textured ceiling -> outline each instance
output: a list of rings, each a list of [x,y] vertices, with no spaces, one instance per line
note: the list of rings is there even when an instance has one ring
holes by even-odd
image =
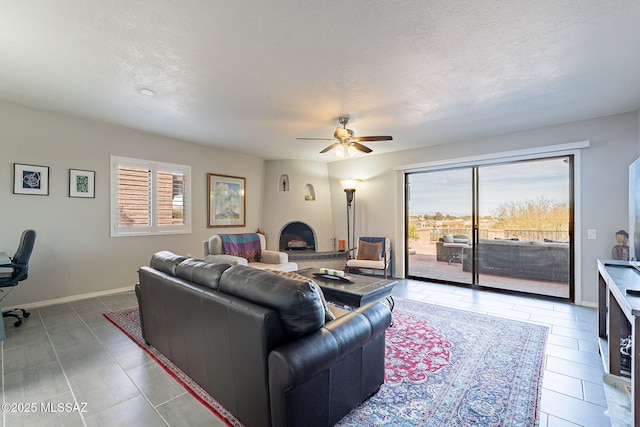
[[[437,1],[414,0],[270,1],[156,0],[0,0],[0,100],[77,115],[272,159],[336,160],[331,153],[319,154],[328,141],[297,141],[296,137],[331,138],[339,114],[352,114],[351,128],[359,135],[393,135],[394,141],[366,143],[377,153],[425,146],[636,110],[640,107],[640,2],[636,0]],[[141,95],[140,88],[153,89],[154,97]]]

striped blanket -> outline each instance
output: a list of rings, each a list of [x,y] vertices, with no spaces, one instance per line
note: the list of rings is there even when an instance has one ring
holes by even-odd
[[[245,258],[250,262],[260,262],[261,258],[261,245],[259,235],[256,233],[247,233],[243,234],[220,234],[224,253]]]

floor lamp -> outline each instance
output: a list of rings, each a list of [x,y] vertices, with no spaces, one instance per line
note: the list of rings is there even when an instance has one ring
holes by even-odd
[[[340,180],[340,185],[341,184],[346,194],[347,206],[347,252],[354,248],[355,242],[355,192],[358,185],[360,184],[361,180],[355,179],[347,179],[343,180]],[[353,224],[354,235],[352,242],[351,229],[351,221]],[[353,215],[353,220],[350,219]],[[353,203],[353,209],[351,208]]]

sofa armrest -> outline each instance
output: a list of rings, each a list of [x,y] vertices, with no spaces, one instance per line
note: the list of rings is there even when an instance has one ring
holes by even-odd
[[[261,252],[261,262],[269,264],[284,264],[288,262],[288,254],[284,252],[281,252],[263,249]]]
[[[227,254],[214,255],[210,254],[205,256],[205,261],[217,264],[226,263],[232,265],[247,265],[248,263],[247,259],[240,257],[232,255],[225,255]]]
[[[270,352],[268,360],[269,372],[269,386],[273,425],[312,425],[305,418],[304,412],[329,414],[325,405],[331,405],[331,400],[336,399],[327,388],[330,383],[332,388],[354,387],[365,395],[357,397],[360,402],[376,390],[384,379],[384,332],[391,322],[391,313],[388,306],[382,302],[376,302],[357,309],[328,323],[321,329],[297,340],[283,345]],[[346,375],[341,371],[345,368],[354,374],[359,371],[363,378]],[[351,361],[345,365],[341,362],[348,359]],[[315,420],[317,425],[323,424],[322,421]],[[369,379],[378,378],[380,382]]]
[[[384,258],[386,261],[386,263],[389,263],[391,259],[392,254],[392,250],[393,249],[389,248],[385,251],[385,255]]]
[[[286,383],[286,387],[293,388],[323,370],[328,368],[343,356],[360,347],[378,335],[384,332],[391,322],[391,313],[388,306],[382,302],[376,302],[359,308],[326,324],[323,328],[300,339],[282,346],[272,351],[269,356],[270,376],[272,381]]]

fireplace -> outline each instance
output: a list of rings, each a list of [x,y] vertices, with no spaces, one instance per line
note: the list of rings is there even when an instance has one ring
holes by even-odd
[[[345,253],[334,250],[332,251],[318,251],[316,238],[314,230],[306,223],[299,221],[294,221],[286,225],[280,233],[279,244],[279,250],[288,253],[289,261],[296,262],[301,269],[313,267],[314,268],[324,267],[338,269],[344,268]]]
[[[287,224],[280,233],[279,248],[280,251],[310,251],[315,252],[316,246],[313,230],[307,224],[297,221]]]

